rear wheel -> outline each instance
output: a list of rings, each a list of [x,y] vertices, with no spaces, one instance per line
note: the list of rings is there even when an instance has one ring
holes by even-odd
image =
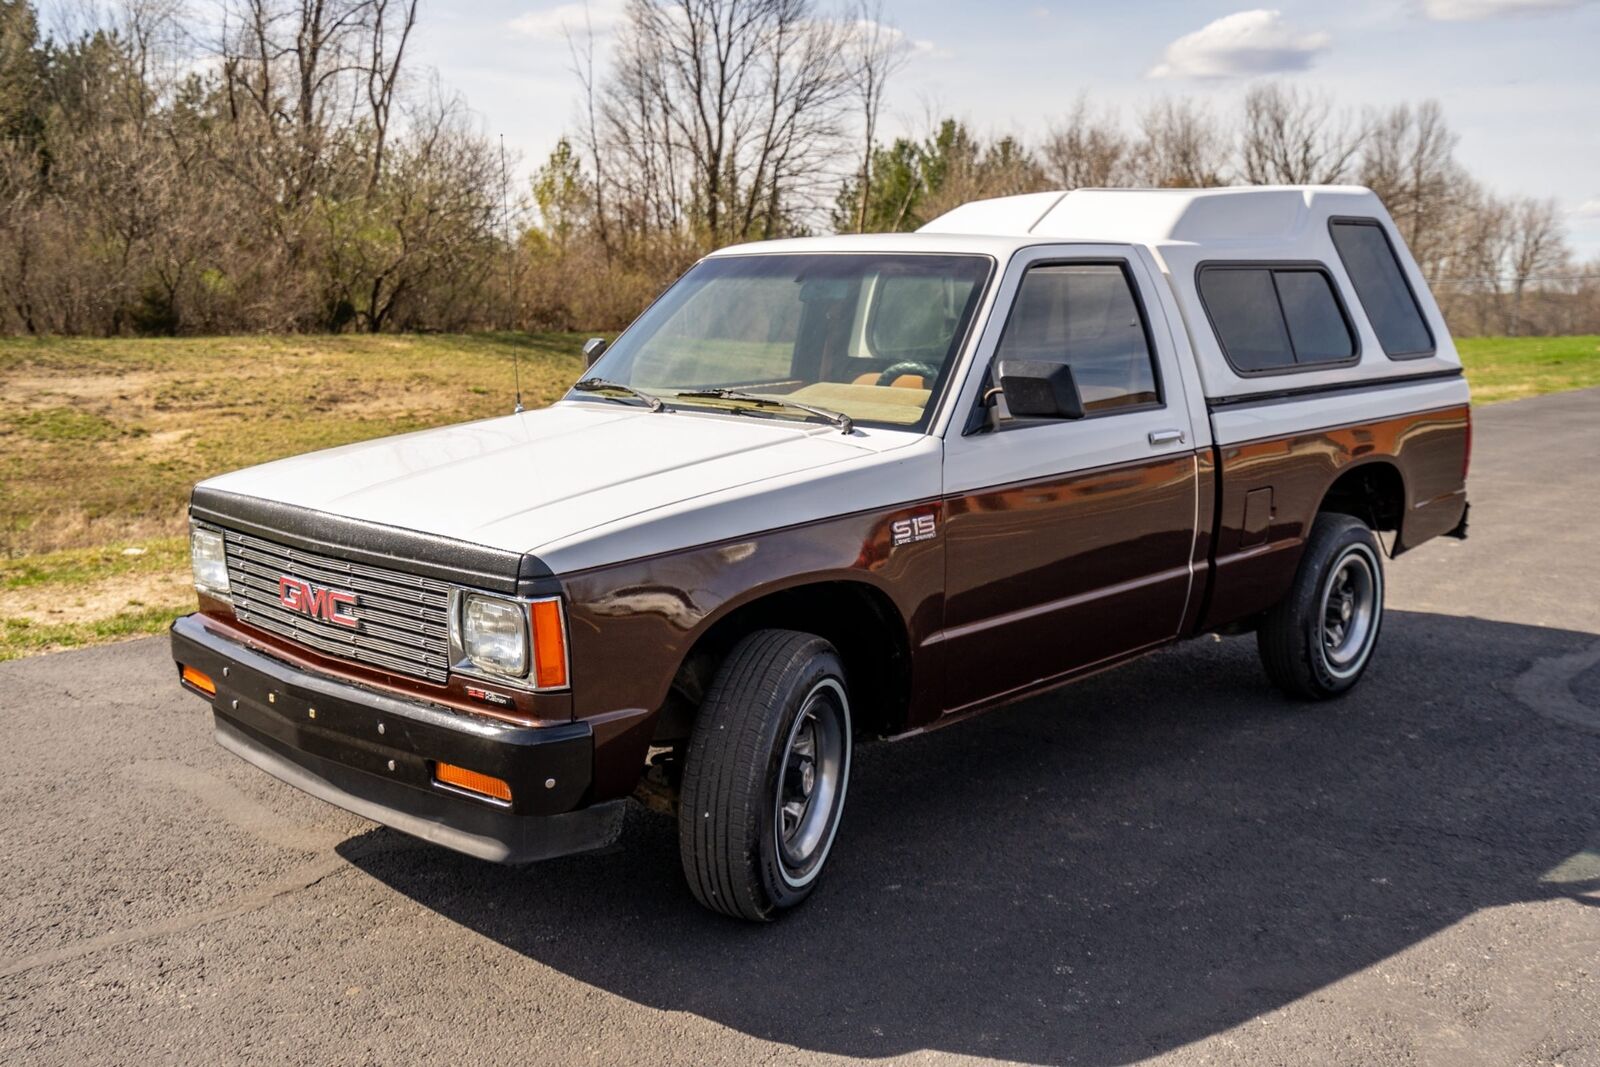
[[[1290,695],[1306,699],[1325,699],[1344,694],[1361,679],[1376,645],[1383,614],[1384,580],[1378,543],[1372,531],[1360,520],[1344,514],[1322,513],[1315,519],[1290,593],[1268,612],[1258,632],[1258,646],[1264,667],[1273,682]]]
[[[847,790],[851,755],[851,717],[842,667],[833,646],[813,634],[763,629],[739,642],[723,663],[698,713],[685,762],[679,811],[680,855],[690,890],[705,907],[736,917],[764,922],[804,900],[815,887],[836,835]]]

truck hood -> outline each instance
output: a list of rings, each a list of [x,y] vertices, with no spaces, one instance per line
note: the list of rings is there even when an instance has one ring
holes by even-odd
[[[923,439],[920,435],[890,431],[859,431],[847,438],[832,426],[758,417],[647,410],[580,400],[511,416],[364,442],[268,463],[207,480],[203,488],[517,552],[535,552],[551,542],[567,542],[590,531],[699,498],[872,457]]]

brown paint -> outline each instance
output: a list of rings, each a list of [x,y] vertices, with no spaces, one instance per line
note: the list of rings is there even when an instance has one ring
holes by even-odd
[[[1412,547],[1457,525],[1466,501],[1463,475],[1467,412],[1465,405],[1377,421],[1219,447],[1221,497],[1211,601],[1198,629],[1209,630],[1243,620],[1273,605],[1288,591],[1299,563],[1304,537],[1330,487],[1344,473],[1363,463],[1389,463],[1399,471],[1407,495],[1399,535],[1401,546]],[[1272,507],[1264,537],[1247,532],[1247,510],[1252,493],[1267,487],[1272,489]]]
[[[1179,632],[1189,591],[1196,508],[1196,459],[1187,454],[980,491],[947,501],[947,578],[944,653],[948,665],[945,710],[953,712],[1019,688],[1029,688],[1138,648],[1174,638]]]
[[[884,511],[864,512],[565,576],[577,717],[604,719],[605,728],[596,730],[596,798],[626,794],[637,780],[652,734],[653,716],[665,703],[679,669],[697,641],[718,621],[755,600],[796,586],[824,582],[851,582],[880,592],[905,626],[908,646],[914,651],[937,630],[942,615],[943,537],[894,547],[891,526],[898,519],[939,513],[939,502],[931,501]],[[940,675],[937,657],[912,654],[908,719],[921,720],[937,717]]]

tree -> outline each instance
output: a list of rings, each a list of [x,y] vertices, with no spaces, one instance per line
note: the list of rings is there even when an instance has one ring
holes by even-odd
[[[1138,118],[1143,141],[1134,157],[1134,178],[1141,184],[1153,187],[1197,188],[1223,185],[1230,142],[1225,131],[1207,109],[1191,100],[1168,97],[1146,108]]]
[[[818,16],[809,0],[630,0],[609,83],[599,87],[599,123],[592,149],[606,157],[595,173],[605,186],[601,200],[627,230],[679,231],[697,249],[795,231],[798,212],[823,193],[828,166],[841,138],[844,107],[853,82],[844,58],[842,25]]]
[[[1430,273],[1437,272],[1450,255],[1450,221],[1469,186],[1464,173],[1453,157],[1458,137],[1449,130],[1438,102],[1429,100],[1416,107],[1405,103],[1369,118],[1359,172],[1361,182],[1381,197],[1418,262]]]
[[[558,253],[565,251],[582,223],[586,197],[585,181],[580,162],[568,138],[562,137],[544,165],[533,175],[532,194],[539,213],[542,235]]]
[[[1123,187],[1134,183],[1136,147],[1112,114],[1099,114],[1092,107],[1086,94],[1080,94],[1071,110],[1047,130],[1040,154],[1045,176],[1052,187],[1060,189]]]
[[[1276,83],[1264,83],[1249,90],[1244,100],[1244,117],[1239,146],[1239,171],[1249,184],[1335,184],[1345,181],[1351,172],[1362,142],[1363,130],[1346,115],[1336,115],[1330,98]]]
[[[869,195],[872,183],[872,166],[877,147],[876,137],[885,88],[889,78],[905,64],[909,57],[910,45],[904,35],[884,21],[881,0],[858,0],[855,18],[846,35],[848,75],[860,110],[862,152],[857,181],[858,194],[854,223],[855,233],[866,232]]]

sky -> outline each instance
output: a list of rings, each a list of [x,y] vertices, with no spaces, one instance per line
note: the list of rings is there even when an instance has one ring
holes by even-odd
[[[1501,194],[1556,198],[1565,214],[1573,247],[1586,260],[1600,252],[1600,0],[1346,0],[1338,3],[1280,0],[1267,9],[1232,0],[1122,0],[1114,3],[998,0],[884,0],[884,17],[914,43],[910,61],[891,84],[886,107],[886,134],[923,133],[931,113],[955,115],[985,134],[1014,131],[1036,136],[1081,93],[1131,119],[1141,106],[1165,93],[1191,95],[1228,111],[1254,79],[1273,78],[1331,95],[1337,104],[1355,109],[1435,98],[1460,138],[1458,157],[1473,175]],[[444,85],[462,94],[490,134],[502,135],[528,171],[544,158],[563,131],[576,127],[578,89],[564,27],[582,30],[587,9],[602,67],[624,0],[425,0],[415,59],[437,70]]]

